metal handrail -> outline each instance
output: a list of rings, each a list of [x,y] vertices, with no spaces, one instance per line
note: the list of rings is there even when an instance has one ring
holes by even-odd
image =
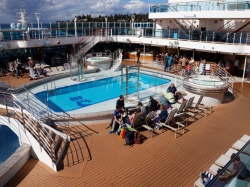
[[[49,103],[48,102],[48,101],[41,100],[46,103],[45,104],[45,105],[51,107],[58,109],[59,111],[68,116],[68,118],[71,118],[70,114],[67,113],[63,111],[58,107]],[[37,95],[36,97],[34,93],[27,89],[23,86],[19,86],[22,88],[27,92],[33,96],[35,98],[39,100],[40,100],[42,99],[37,97]],[[55,114],[53,115],[59,116],[61,115]],[[40,106],[41,106],[38,102],[37,104]],[[53,113],[50,109],[49,111]],[[30,97],[27,98],[30,99]]]
[[[228,87],[228,90],[233,93],[233,86],[235,78],[228,72],[223,68],[218,65],[218,64],[212,62],[207,64],[210,64],[210,72],[205,70],[203,71],[206,71],[206,75],[203,76],[210,76],[210,78],[215,77],[216,77],[223,81],[227,83]],[[191,70],[182,69],[181,72],[181,77],[184,81],[185,80],[191,77],[198,77],[199,73],[203,73],[198,70],[199,71],[196,71],[194,66],[189,69]],[[205,67],[205,64],[204,65]]]
[[[15,105],[16,106],[18,107],[18,108],[22,113],[23,116],[23,104],[22,104],[23,102],[13,94],[8,93],[0,92],[3,96],[10,95],[12,99],[13,104],[13,108],[16,109]],[[45,128],[42,122],[38,119],[36,119],[43,128]],[[48,133],[50,139],[53,141],[54,141],[50,136]],[[17,101],[16,103],[14,100],[14,99]],[[31,113],[28,109],[27,111]],[[6,107],[8,107],[7,104]]]

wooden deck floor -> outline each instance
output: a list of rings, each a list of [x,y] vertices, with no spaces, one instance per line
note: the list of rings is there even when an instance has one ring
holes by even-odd
[[[199,176],[199,172],[206,169],[213,164],[216,159],[230,148],[234,142],[241,138],[245,134],[250,134],[250,128],[249,124],[250,118],[249,112],[250,104],[250,83],[235,83],[235,100],[231,102],[214,107],[211,115],[202,118],[193,123],[189,124],[187,132],[183,135],[179,135],[177,139],[174,138],[174,132],[168,130],[163,132],[157,131],[151,140],[148,132],[143,133],[144,142],[131,148],[123,146],[124,141],[114,134],[108,134],[109,129],[107,129],[108,123],[103,123],[92,125],[84,125],[84,121],[80,122],[78,126],[72,126],[70,129],[70,135],[72,139],[67,155],[64,160],[64,170],[57,173],[52,170],[38,160],[31,158],[28,161],[21,169],[5,186],[102,186],[171,186],[175,187],[184,186],[193,186],[194,182]]]
[[[193,186],[194,181],[198,178],[199,172],[209,167],[219,156],[227,151],[232,145],[236,141],[244,134],[250,134],[250,128],[249,124],[250,118],[249,112],[250,102],[250,84],[246,83],[235,83],[236,97],[234,101],[229,103],[214,107],[214,111],[211,115],[204,117],[189,125],[185,134],[175,139],[174,132],[168,130],[163,133],[159,130],[151,140],[148,132],[144,133],[144,143],[131,148],[123,146],[124,141],[115,135],[108,135],[107,123],[85,126],[84,123],[78,126],[71,126],[71,132],[72,142],[64,163],[66,169],[56,173],[40,162],[32,158],[26,163],[23,167],[9,182],[6,186],[175,186]]]

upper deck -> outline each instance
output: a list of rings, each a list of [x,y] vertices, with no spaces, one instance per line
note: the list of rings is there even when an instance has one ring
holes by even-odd
[[[181,2],[176,3],[172,2],[172,3],[161,4],[155,5],[157,4],[150,5],[149,10],[149,18],[151,19],[168,18],[177,18],[196,19],[200,18],[203,19],[217,19],[215,18],[227,19],[250,18],[249,9],[250,11],[250,5],[248,1],[240,1],[242,0],[236,1],[188,1],[184,0]]]

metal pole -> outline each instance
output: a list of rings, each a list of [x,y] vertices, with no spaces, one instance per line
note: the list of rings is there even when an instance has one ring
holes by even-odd
[[[126,67],[126,101],[128,101],[128,67]]]
[[[75,32],[75,38],[77,38],[77,23],[76,25],[77,21],[77,17],[75,16],[74,22]]]
[[[140,66],[138,66],[138,74],[137,87],[137,98],[139,101],[139,97],[140,85]]]
[[[144,52],[143,61],[143,65],[145,62],[145,42],[144,44]]]
[[[121,69],[121,79],[122,91],[121,95],[123,95],[123,66]]]
[[[245,77],[245,73],[247,60],[247,54],[245,57],[244,67],[242,79],[242,82],[244,82]]]
[[[28,91],[26,91],[27,93],[27,97],[29,112],[30,110],[29,99],[29,95]]]

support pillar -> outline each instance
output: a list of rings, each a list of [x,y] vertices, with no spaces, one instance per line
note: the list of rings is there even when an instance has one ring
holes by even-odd
[[[245,57],[244,67],[243,71],[242,82],[244,82],[245,76],[246,67],[247,59],[247,54]]]
[[[192,57],[194,60],[195,53],[195,49],[193,49]]]
[[[178,46],[177,51],[177,56],[179,57],[180,48]]]

